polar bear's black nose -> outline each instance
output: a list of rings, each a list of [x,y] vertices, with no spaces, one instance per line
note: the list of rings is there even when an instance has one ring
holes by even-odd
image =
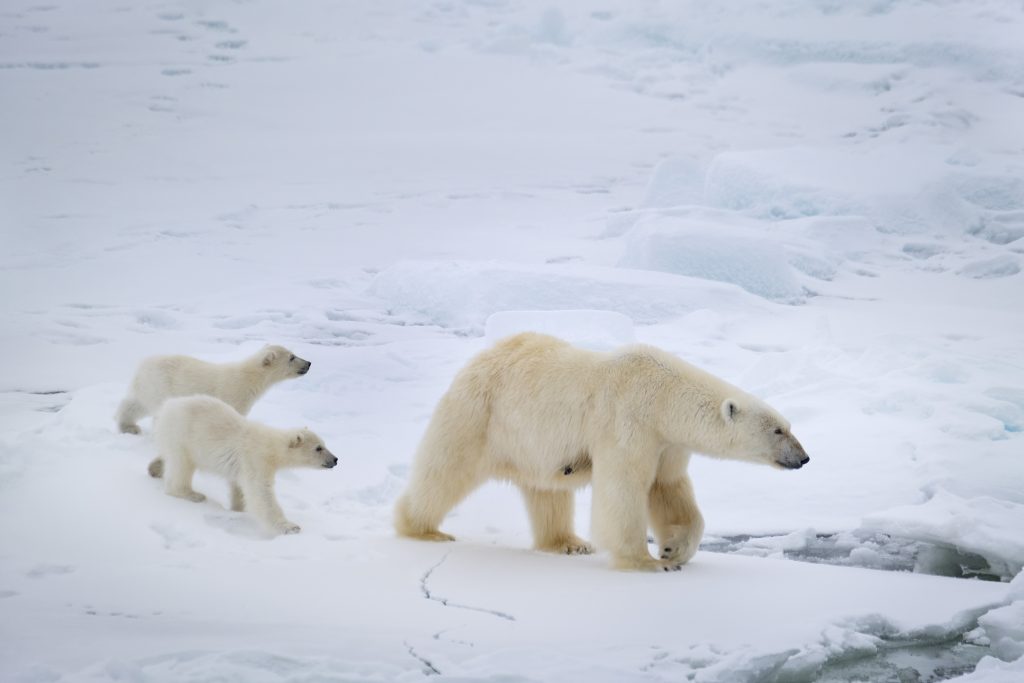
[[[804,465],[809,462],[810,459],[809,456],[804,455],[800,462],[801,466]]]
[[[325,461],[325,468],[332,468],[336,466],[338,462],[338,458],[332,455],[329,459]]]

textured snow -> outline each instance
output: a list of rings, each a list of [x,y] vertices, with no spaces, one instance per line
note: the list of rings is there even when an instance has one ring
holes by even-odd
[[[10,0],[0,13],[0,318],[0,679],[7,681],[413,681],[422,679],[532,681],[805,681],[916,675],[906,648],[926,647],[959,672],[986,655],[964,681],[998,683],[1024,678],[1021,595],[1024,401],[1022,276],[1024,225],[1024,12],[1011,0],[723,3],[608,0],[594,4],[517,0],[344,3]],[[797,473],[695,457],[690,468],[712,546],[723,538],[733,555],[703,551],[679,574],[651,576],[610,572],[605,557],[558,557],[535,553],[518,491],[493,483],[466,499],[444,525],[459,541],[441,546],[394,539],[389,517],[432,409],[460,366],[498,337],[525,329],[552,332],[596,349],[637,341],[662,347],[768,400],[788,417],[813,460]],[[237,360],[267,342],[284,344],[313,363],[309,376],[275,387],[253,409],[254,420],[315,429],[342,460],[336,471],[283,473],[277,482],[282,505],[304,532],[269,540],[249,517],[228,510],[226,485],[212,477],[196,478],[205,504],[171,499],[146,474],[152,439],[115,434],[112,415],[138,360],[152,353],[187,353],[215,361]],[[976,576],[1018,577],[1008,584],[869,568],[935,568],[963,561]],[[832,544],[835,566],[796,561]],[[588,535],[589,494],[577,506],[578,532]]]

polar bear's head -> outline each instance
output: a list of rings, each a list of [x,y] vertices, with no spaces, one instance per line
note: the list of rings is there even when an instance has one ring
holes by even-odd
[[[327,449],[320,437],[310,430],[304,428],[296,431],[292,435],[288,444],[288,464],[293,467],[332,468],[338,464],[338,458]]]
[[[721,417],[728,432],[728,440],[734,457],[763,463],[786,469],[799,469],[810,460],[800,443],[791,433],[789,422],[768,405],[750,396],[737,396],[724,399],[720,407]]]
[[[310,362],[300,358],[283,346],[271,345],[265,347],[260,353],[260,363],[265,372],[271,375],[276,379],[287,379],[306,374],[311,366]]]

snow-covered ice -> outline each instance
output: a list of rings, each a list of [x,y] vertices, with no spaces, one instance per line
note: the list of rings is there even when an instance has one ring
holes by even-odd
[[[960,680],[996,683],[1024,678],[1024,435],[1024,274],[1024,7],[1006,0],[569,3],[517,0],[344,3],[8,0],[0,14],[0,678],[14,681],[372,681],[376,680],[663,681]],[[527,329],[554,333],[595,349],[636,341],[662,347],[766,399],[789,418],[813,461],[798,473],[697,458],[690,467],[707,524],[705,547],[679,574],[652,576],[611,572],[604,557],[559,557],[531,552],[528,524],[517,491],[491,483],[466,500],[444,525],[459,541],[438,546],[394,538],[389,518],[431,410],[460,366],[499,336]],[[273,388],[250,413],[257,421],[315,429],[342,460],[336,471],[281,473],[278,496],[303,533],[270,540],[247,516],[229,511],[224,482],[200,475],[201,505],[170,498],[145,473],[153,451],[148,420],[141,437],[117,434],[111,417],[138,361],[150,353],[187,353],[220,362],[241,358],[267,342],[284,344],[313,363],[309,376]],[[589,494],[578,501],[579,533],[588,535]]]

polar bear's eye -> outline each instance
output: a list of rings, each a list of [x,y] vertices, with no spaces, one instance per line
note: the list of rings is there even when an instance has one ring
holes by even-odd
[[[293,355],[291,355],[289,361],[290,362],[294,361],[297,358]]]
[[[783,428],[778,427],[774,429],[774,434],[778,435],[782,435],[784,433],[782,429]]]
[[[321,446],[317,446],[316,448],[316,452],[321,452],[323,451],[323,447]]]

